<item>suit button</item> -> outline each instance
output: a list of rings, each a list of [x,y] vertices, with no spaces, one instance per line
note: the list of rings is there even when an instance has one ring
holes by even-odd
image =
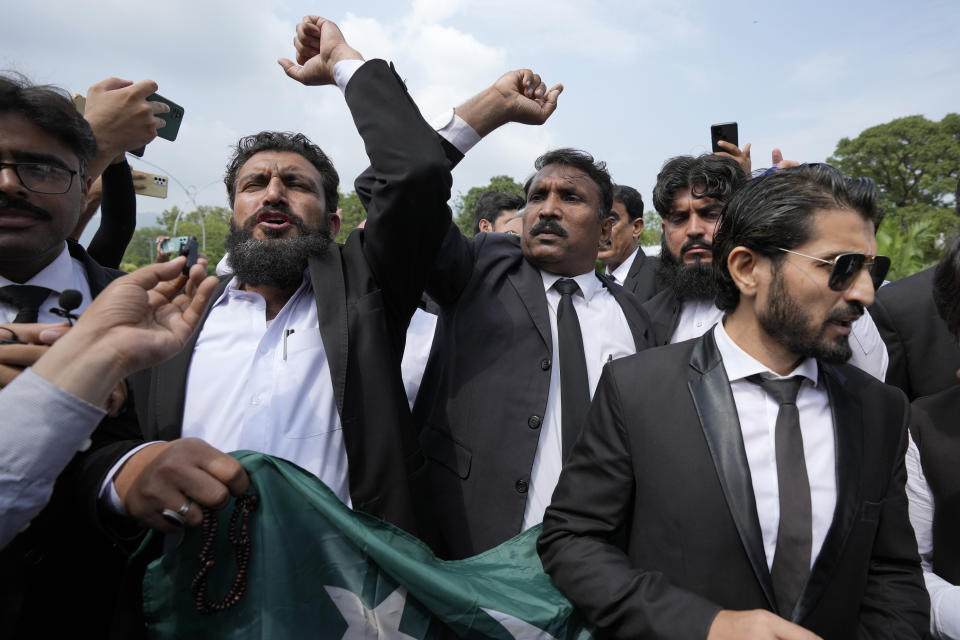
[[[551,360],[549,358],[545,358],[541,360],[540,365],[542,370],[549,370],[552,364]]]
[[[542,421],[541,416],[533,415],[528,418],[528,424],[529,428],[534,429],[538,429],[541,425]]]
[[[529,483],[525,480],[521,479],[516,481],[515,488],[518,493],[523,494],[527,493],[529,487]]]

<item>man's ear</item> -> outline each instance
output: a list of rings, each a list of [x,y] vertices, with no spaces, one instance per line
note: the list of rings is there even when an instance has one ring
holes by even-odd
[[[727,259],[727,265],[728,271],[734,283],[740,291],[741,296],[753,298],[757,295],[763,279],[760,273],[761,263],[766,262],[761,256],[744,246],[737,246],[730,253]]]
[[[616,220],[614,216],[607,216],[600,221],[600,236],[598,246],[607,243],[610,238],[613,226]]]
[[[634,240],[638,242],[644,228],[644,220],[642,215],[639,216],[631,222],[632,226],[632,230],[631,234]]]
[[[478,223],[479,231],[484,232],[494,232],[493,224],[487,219],[483,218],[484,219],[480,219]]]
[[[330,235],[331,240],[335,239],[339,233],[342,225],[342,220],[343,216],[341,208],[337,208],[334,214],[328,214],[328,219]]]

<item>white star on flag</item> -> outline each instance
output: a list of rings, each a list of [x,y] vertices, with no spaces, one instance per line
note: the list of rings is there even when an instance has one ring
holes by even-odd
[[[557,640],[551,635],[542,629],[508,614],[490,609],[484,608],[482,610],[501,624],[511,635],[516,640]]]
[[[350,590],[324,585],[325,589],[348,625],[341,640],[375,640],[385,638],[400,640],[417,640],[411,636],[400,632],[398,628],[403,614],[407,593],[406,588],[398,587],[377,606],[373,609],[368,609],[358,596]]]

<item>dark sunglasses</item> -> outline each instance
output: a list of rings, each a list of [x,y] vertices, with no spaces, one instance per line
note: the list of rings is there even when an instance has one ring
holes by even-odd
[[[847,253],[838,255],[831,260],[824,259],[781,248],[777,248],[782,251],[832,265],[827,287],[835,291],[843,291],[850,287],[861,270],[866,267],[871,277],[875,291],[881,286],[892,262],[889,257],[878,255],[868,255],[860,253]]]

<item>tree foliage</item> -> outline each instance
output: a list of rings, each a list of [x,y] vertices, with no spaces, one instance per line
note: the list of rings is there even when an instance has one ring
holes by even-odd
[[[466,193],[458,196],[454,204],[454,219],[463,234],[471,238],[474,234],[474,213],[477,201],[483,194],[489,191],[499,191],[524,198],[523,186],[507,175],[498,175],[492,177],[487,185],[473,187]]]
[[[340,231],[336,237],[336,241],[340,243],[345,242],[348,235],[352,231],[366,218],[366,213],[356,193],[352,192],[346,195],[340,194],[339,206],[342,211],[342,222]]]
[[[883,226],[893,239],[915,244],[920,257],[910,258],[909,264],[927,264],[937,259],[942,238],[960,228],[960,220],[954,210],[955,193],[960,172],[960,114],[951,113],[937,123],[918,116],[899,118],[887,123],[868,128],[855,138],[842,138],[828,161],[849,176],[870,177],[876,182],[885,216]],[[901,276],[910,274],[895,261],[894,268]],[[900,240],[893,237],[899,234],[903,236]]]

